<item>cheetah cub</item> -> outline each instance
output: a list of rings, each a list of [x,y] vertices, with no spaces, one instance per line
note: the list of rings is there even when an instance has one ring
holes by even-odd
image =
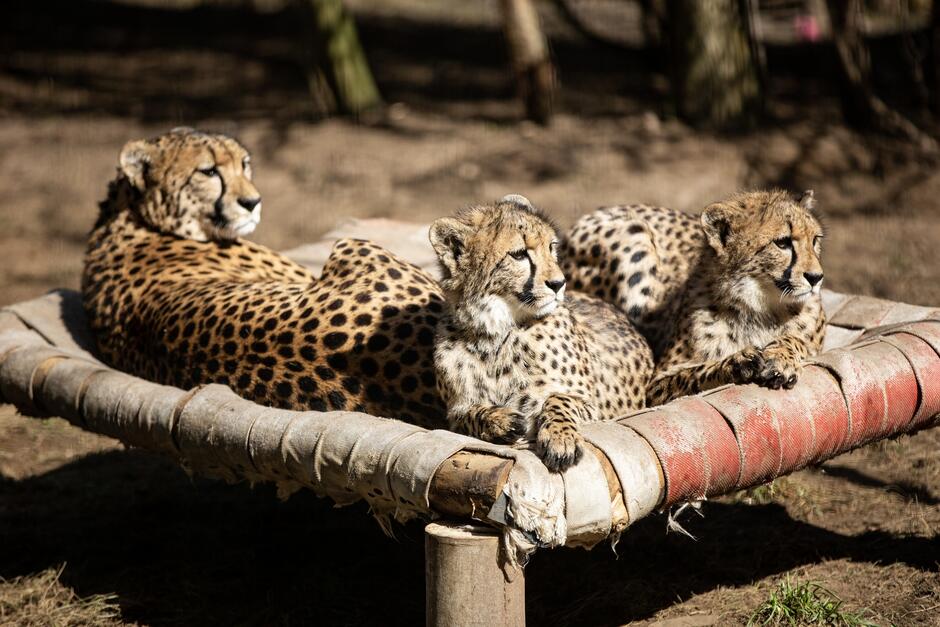
[[[643,407],[646,385],[652,370],[652,356],[648,346],[626,317],[598,299],[583,295],[565,295],[566,281],[558,262],[559,237],[554,226],[522,196],[510,195],[490,206],[476,206],[451,217],[439,219],[431,226],[430,239],[442,267],[446,309],[437,326],[435,355],[438,389],[446,404],[450,429],[493,442],[508,443],[534,439],[537,452],[551,471],[561,471],[577,463],[583,454],[583,440],[577,425]]]
[[[826,325],[819,292],[824,274],[819,260],[822,229],[812,211],[815,203],[812,190],[795,199],[781,190],[739,193],[705,208],[700,218],[669,209],[634,205],[604,208],[581,219],[572,230],[566,244],[566,269],[575,289],[584,290],[610,302],[628,314],[652,346],[657,368],[647,390],[647,402],[652,405],[728,383],[756,383],[773,389],[794,387],[804,358],[819,351]]]

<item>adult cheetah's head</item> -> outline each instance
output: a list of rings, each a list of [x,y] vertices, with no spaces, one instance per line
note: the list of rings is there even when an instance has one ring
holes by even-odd
[[[820,259],[820,245],[823,235],[821,225],[812,212],[815,205],[814,195],[810,189],[797,198],[779,190],[739,193],[724,201],[712,204],[703,211],[701,219],[706,236],[718,259],[721,275],[726,277],[730,295],[746,303],[756,310],[763,311],[778,303],[801,302],[819,293],[823,277]]]
[[[143,221],[156,230],[199,241],[232,240],[252,232],[260,221],[261,197],[251,181],[252,173],[248,151],[235,140],[224,135],[206,133],[187,128],[178,128],[157,137],[128,142],[121,151],[117,184],[129,186],[136,199],[131,204]]]
[[[551,314],[564,299],[565,279],[558,262],[559,237],[555,226],[522,196],[510,194],[493,205],[472,207],[459,213],[454,217],[442,218],[433,223],[430,230],[430,240],[442,266],[442,286],[452,305],[475,313],[478,323],[495,328],[510,323],[522,324]]]

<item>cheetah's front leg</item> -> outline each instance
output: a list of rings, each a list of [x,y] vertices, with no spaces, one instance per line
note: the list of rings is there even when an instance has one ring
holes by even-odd
[[[788,389],[793,388],[802,370],[802,364],[809,352],[806,341],[798,337],[785,335],[772,341],[760,351],[762,359],[762,372],[753,382],[774,389],[782,387]]]
[[[730,383],[753,383],[773,389],[794,388],[801,370],[803,357],[807,354],[805,346],[797,340],[784,336],[761,349],[754,347],[745,348],[719,361],[673,367],[655,376],[647,388],[647,405],[652,406],[662,404],[678,397],[696,393]]]
[[[537,419],[538,430],[536,441],[536,451],[550,471],[560,472],[576,464],[583,457],[584,440],[578,429],[579,423],[593,421],[597,412],[581,398],[566,394],[552,394],[545,401]]]
[[[529,420],[522,414],[508,407],[500,406],[475,405],[453,410],[449,413],[449,418],[451,430],[494,443],[512,444],[525,439],[528,433]]]

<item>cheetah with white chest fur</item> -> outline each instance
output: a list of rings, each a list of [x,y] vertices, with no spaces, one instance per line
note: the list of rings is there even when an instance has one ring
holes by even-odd
[[[675,210],[637,205],[603,208],[578,220],[565,244],[565,269],[575,290],[583,290],[604,299],[626,312],[651,344],[656,362],[656,372],[647,389],[647,402],[652,405],[728,383],[755,383],[772,388],[793,388],[800,372],[802,360],[820,349],[826,324],[819,293],[823,276],[819,255],[822,229],[812,210],[815,203],[812,190],[795,199],[781,190],[740,193],[705,208],[700,219]]]
[[[522,196],[507,196],[494,205],[473,207],[453,217],[440,219],[431,226],[430,239],[441,263],[447,308],[437,327],[435,362],[439,392],[447,405],[451,429],[494,442],[509,443],[535,439],[536,450],[550,470],[561,471],[578,462],[583,453],[583,439],[577,425],[644,407],[646,383],[652,371],[652,355],[645,341],[625,316],[601,300],[579,294],[565,296],[566,281],[557,260],[558,236],[555,227]]]

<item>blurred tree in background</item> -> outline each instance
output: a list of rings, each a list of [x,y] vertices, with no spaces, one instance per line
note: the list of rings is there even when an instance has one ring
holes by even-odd
[[[889,106],[876,94],[873,86],[870,51],[864,37],[862,26],[864,16],[862,0],[827,0],[833,42],[838,55],[841,71],[841,98],[843,114],[849,124],[858,128],[869,129],[900,136],[910,140],[926,152],[936,152],[936,142],[905,117]]]
[[[541,29],[538,13],[530,0],[501,0],[500,5],[511,65],[515,78],[517,92],[524,103],[526,118],[544,124],[548,122],[552,113],[555,72],[550,58],[547,41]]]
[[[927,152],[937,151],[936,142],[920,127],[875,92],[869,43],[872,25],[871,13],[894,13],[894,28],[906,37],[911,74],[925,111],[928,104],[936,117],[940,113],[940,15],[934,3],[919,48],[914,42],[908,18],[913,9],[925,13],[922,0],[899,0],[895,3],[871,0],[553,0],[562,18],[595,42],[617,46],[618,25],[608,16],[627,13],[624,8],[633,6],[634,19],[639,19],[650,68],[656,68],[669,75],[674,113],[694,126],[726,131],[753,125],[761,117],[767,96],[767,75],[759,20],[785,11],[799,40],[816,41],[826,26],[836,53],[842,108],[846,121],[854,127],[902,137]],[[315,108],[357,114],[379,107],[382,100],[361,45],[354,20],[340,0],[292,0],[304,16],[307,76]],[[499,18],[505,36],[509,70],[526,118],[547,125],[553,113],[557,75],[535,0],[498,0]]]
[[[726,131],[751,125],[762,115],[769,91],[764,46],[768,35],[760,25],[771,25],[773,45],[794,46],[832,41],[843,114],[847,123],[855,128],[900,137],[926,153],[937,152],[937,145],[925,128],[936,126],[931,116],[916,114],[917,123],[877,92],[871,57],[872,40],[894,39],[905,62],[909,88],[924,114],[929,106],[933,118],[940,117],[940,4],[923,0],[635,0],[650,68],[669,75],[675,114],[694,126]],[[621,38],[611,15],[626,16],[629,12],[610,7],[627,7],[629,0],[553,0],[563,17],[582,34],[603,44],[630,47]]]
[[[342,0],[295,0],[298,10],[302,13],[307,30],[305,40],[308,44],[307,59],[307,74],[312,96],[320,110],[339,110],[346,113],[358,114],[381,105],[381,98],[360,43],[354,20],[344,7]]]
[[[678,113],[693,124],[721,128],[738,127],[754,123],[761,112],[763,99],[758,60],[749,25],[748,3],[737,0],[670,0],[667,4],[672,56],[673,93]]]

